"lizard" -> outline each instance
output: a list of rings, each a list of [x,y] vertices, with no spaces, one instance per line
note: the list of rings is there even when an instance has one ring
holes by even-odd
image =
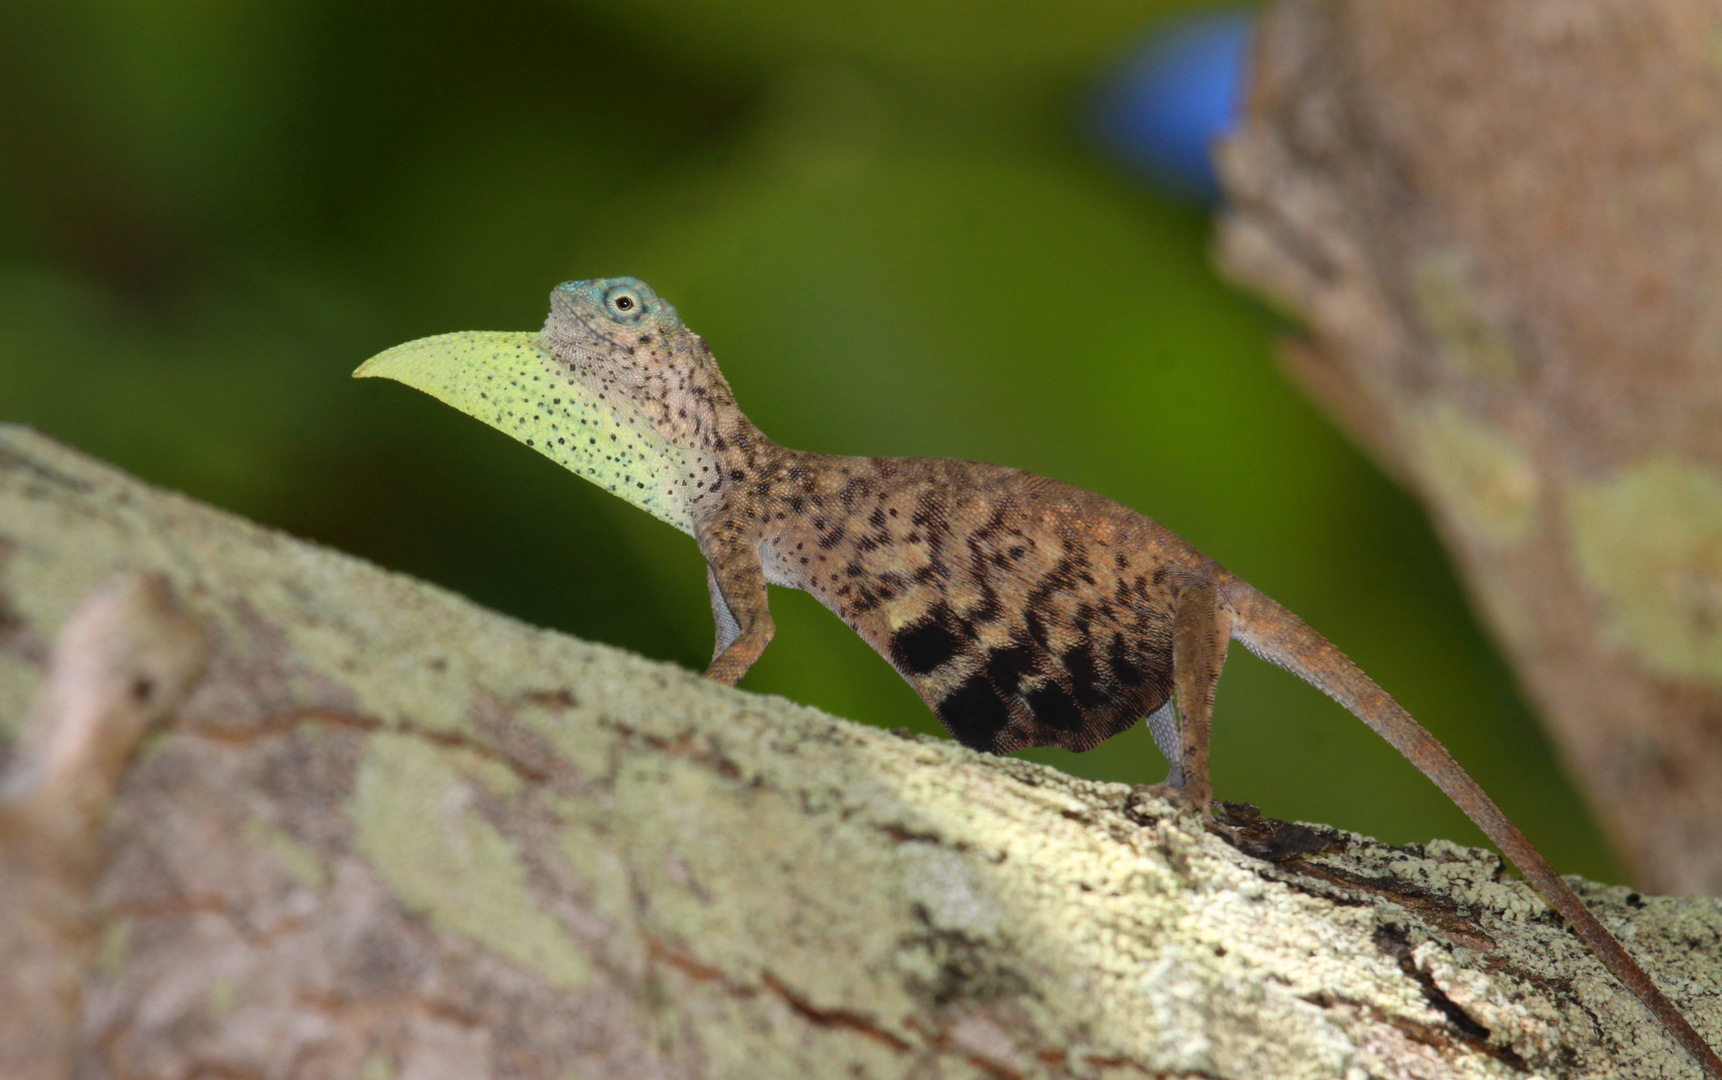
[[[775,634],[766,585],[805,589],[894,666],[959,743],[998,755],[1036,745],[1085,752],[1144,718],[1171,771],[1155,791],[1189,814],[1205,815],[1212,800],[1208,746],[1214,696],[1230,640],[1316,686],[1377,732],[1441,789],[1522,872],[1534,888],[1697,1062],[1708,1080],[1722,1080],[1722,1059],[1444,746],[1340,650],[1293,614],[1157,522],[1098,494],[1011,467],[951,459],[834,456],[788,449],[772,441],[745,416],[703,338],[684,326],[675,308],[636,277],[564,282],[552,291],[550,314],[539,334],[457,334],[411,342],[372,358],[355,375],[396,377],[485,420],[694,537],[704,558],[717,639],[705,677],[733,687],[760,657]]]

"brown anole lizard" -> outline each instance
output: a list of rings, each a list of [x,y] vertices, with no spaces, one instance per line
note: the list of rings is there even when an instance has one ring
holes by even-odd
[[[1214,692],[1231,638],[1329,694],[1391,743],[1471,818],[1703,1068],[1707,1080],[1722,1080],[1722,1059],[1441,744],[1337,648],[1288,611],[1159,524],[1116,502],[1058,481],[1003,466],[947,459],[844,457],[790,450],[771,441],[743,414],[703,339],[685,327],[674,309],[637,278],[612,278],[559,285],[541,334],[454,334],[401,346],[370,361],[355,374],[396,377],[486,420],[694,536],[705,559],[717,640],[707,677],[734,686],[774,636],[767,583],[809,591],[892,664],[961,743],[996,754],[1036,745],[1088,750],[1144,718],[1173,768],[1160,793],[1204,815],[1211,800],[1207,747]]]

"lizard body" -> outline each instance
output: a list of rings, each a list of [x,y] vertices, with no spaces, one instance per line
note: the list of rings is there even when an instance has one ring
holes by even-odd
[[[660,498],[648,506],[645,483],[617,492],[693,535],[704,555],[717,635],[708,677],[733,686],[762,654],[773,634],[766,583],[804,589],[829,608],[892,664],[961,743],[997,754],[1039,744],[1086,751],[1144,717],[1172,769],[1162,792],[1197,813],[1210,803],[1208,738],[1214,692],[1231,638],[1330,695],[1390,742],[1469,816],[1701,1066],[1708,1080],[1722,1080],[1722,1060],[1437,739],[1334,646],[1291,613],[1154,521],[1120,504],[1061,482],[1007,467],[948,459],[841,457],[794,451],[771,442],[741,411],[703,340],[682,324],[674,308],[635,278],[614,278],[558,285],[538,344],[542,373],[516,376],[514,406],[476,400],[458,406],[504,428],[557,434],[570,418],[559,388],[611,409],[679,471],[656,478]],[[608,462],[569,465],[604,482]]]

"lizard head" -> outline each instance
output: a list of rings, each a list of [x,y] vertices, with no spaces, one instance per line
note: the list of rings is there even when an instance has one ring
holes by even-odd
[[[551,292],[551,311],[540,336],[540,343],[571,371],[587,389],[603,398],[613,394],[627,398],[672,444],[706,451],[727,411],[735,409],[734,399],[703,339],[683,325],[675,308],[636,277],[619,277],[561,283]]]

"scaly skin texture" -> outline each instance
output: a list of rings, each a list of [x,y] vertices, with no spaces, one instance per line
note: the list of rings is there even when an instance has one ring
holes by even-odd
[[[671,444],[692,452],[682,486],[706,566],[718,636],[708,678],[734,685],[773,637],[766,583],[808,590],[894,665],[959,741],[973,748],[1000,753],[1035,744],[1087,750],[1145,717],[1173,767],[1167,787],[1199,813],[1211,800],[1206,750],[1213,695],[1230,637],[1323,690],[1380,733],[1455,801],[1695,1058],[1711,1080],[1722,1080],[1722,1060],[1439,742],[1341,652],[1293,615],[1155,522],[1119,504],[1060,482],[1002,466],[950,460],[837,457],[789,450],[767,439],[739,409],[705,342],[682,325],[674,309],[637,278],[614,278],[560,285],[539,342],[587,393],[636,409]]]

